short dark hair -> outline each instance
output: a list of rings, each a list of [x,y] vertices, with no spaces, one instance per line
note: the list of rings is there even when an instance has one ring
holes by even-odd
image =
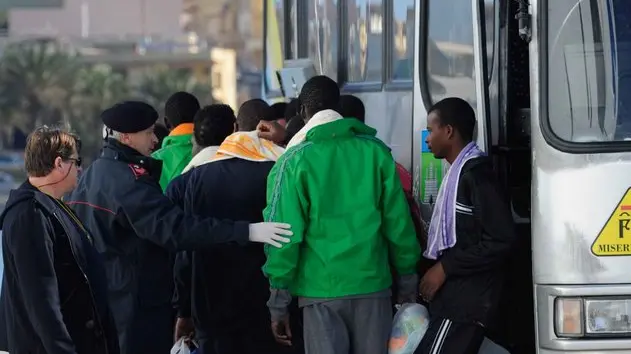
[[[311,115],[326,109],[339,110],[340,91],[336,82],[328,77],[323,75],[319,75],[311,78],[304,84],[299,95],[300,105],[306,109]]]
[[[302,117],[296,116],[292,117],[287,123],[285,128],[286,136],[286,142],[289,142],[293,136],[305,126],[305,123]]]
[[[340,105],[339,112],[343,117],[348,118],[355,118],[362,122],[365,122],[365,107],[362,101],[357,97],[353,95],[340,95]]]
[[[287,105],[284,114],[284,118],[288,121],[292,119],[294,117],[299,115],[301,113],[299,112],[300,106],[299,101],[296,97],[290,100],[290,101]]]
[[[212,104],[199,110],[194,119],[194,129],[193,134],[195,141],[198,145],[203,147],[214,146],[218,146],[224,141],[226,137],[233,133],[234,129],[234,125],[236,120],[234,112],[231,107],[225,104]]]
[[[273,109],[262,99],[252,99],[243,103],[239,109],[236,119],[239,131],[254,131],[261,120],[270,121],[276,120]]]
[[[463,141],[467,143],[472,141],[476,122],[475,113],[470,104],[461,98],[453,97],[448,97],[436,103],[429,109],[428,113],[436,112],[440,119],[441,126],[451,125],[459,134]]]
[[[284,102],[279,102],[275,103],[270,106],[274,113],[274,117],[277,119],[282,119],[285,117],[284,115],[286,108],[288,104]]]
[[[63,160],[69,160],[72,156],[73,152],[79,153],[81,148],[81,142],[78,136],[66,130],[59,127],[53,127],[43,126],[36,129],[28,136],[25,151],[25,168],[29,177],[43,177],[49,175],[54,168],[55,159],[59,157]]]
[[[171,129],[183,123],[193,123],[195,114],[200,110],[200,104],[197,98],[193,95],[187,92],[180,91],[175,93],[168,98],[165,104],[165,117]]]

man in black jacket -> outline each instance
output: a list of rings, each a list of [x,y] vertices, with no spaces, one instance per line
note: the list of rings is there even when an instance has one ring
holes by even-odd
[[[202,353],[225,354],[271,354],[294,353],[293,348],[283,347],[275,342],[269,326],[269,316],[266,302],[269,297],[269,287],[261,269],[266,260],[262,245],[223,245],[209,250],[178,253],[174,270],[176,283],[175,306],[178,311],[178,324],[175,337],[189,335],[193,327]],[[169,186],[167,195],[189,212],[208,217],[259,222],[263,220],[262,212],[266,204],[266,179],[275,161],[269,157],[255,161],[239,154],[246,151],[255,156],[259,151],[255,149],[257,137],[255,132],[246,133],[249,128],[256,127],[262,117],[271,116],[273,111],[267,104],[254,100],[244,103],[239,111],[238,124],[239,132],[229,136],[219,148],[220,159],[201,165],[190,171],[184,197]],[[230,131],[232,120],[215,115],[206,122],[196,120],[196,131],[215,120],[215,134]],[[296,342],[294,346],[299,351],[303,348]],[[238,139],[239,134],[245,134],[245,140]]]
[[[62,130],[44,127],[38,129],[29,136],[25,152],[25,166],[29,179],[10,194],[4,213],[0,217],[0,227],[2,234],[4,269],[2,292],[2,303],[8,335],[8,351],[13,354],[43,353],[54,354],[115,354],[119,352],[117,335],[107,302],[107,285],[102,261],[93,246],[93,237],[71,210],[60,198],[75,187],[81,164],[78,138]]]
[[[93,233],[97,250],[105,257],[109,289],[109,299],[118,331],[122,354],[168,353],[172,345],[174,317],[171,302],[173,288],[171,255],[176,251],[197,249],[224,243],[248,244],[249,241],[270,243],[279,246],[279,242],[289,241],[283,235],[291,235],[287,224],[251,224],[247,221],[234,221],[198,218],[176,206],[163,193],[158,183],[161,169],[161,162],[149,157],[156,140],[154,126],[159,114],[147,103],[130,101],[117,104],[102,114],[102,120],[108,131],[108,138],[101,155],[82,175],[68,202]]]
[[[164,193],[177,205],[185,209],[185,194],[188,181],[196,168],[211,162],[224,139],[234,132],[236,125],[236,118],[234,112],[230,106],[223,104],[213,104],[203,108],[197,112],[194,119],[193,138],[193,158],[183,171],[181,175],[173,179]],[[195,328],[191,314],[190,304],[191,300],[191,284],[192,268],[191,259],[192,251],[182,251],[177,254],[174,265],[175,281],[175,288],[173,302],[177,317],[175,329],[175,340],[187,335],[191,337]]]
[[[498,191],[499,185],[494,174],[491,162],[479,149],[473,141],[474,128],[476,123],[474,111],[466,101],[458,98],[447,98],[430,107],[427,128],[429,132],[427,144],[436,158],[446,159],[451,166],[441,185],[434,209],[428,234],[428,246],[424,253],[425,258],[436,260],[436,264],[425,273],[420,284],[421,296],[430,303],[431,323],[417,350],[416,354],[477,354],[484,337],[484,333],[497,307],[504,277],[504,265],[516,238],[510,211],[503,195]]]

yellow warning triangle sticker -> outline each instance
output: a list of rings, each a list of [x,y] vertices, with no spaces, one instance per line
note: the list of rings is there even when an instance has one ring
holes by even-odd
[[[597,256],[626,256],[631,255],[631,188],[629,188],[616,207],[593,243],[591,249],[592,253]]]

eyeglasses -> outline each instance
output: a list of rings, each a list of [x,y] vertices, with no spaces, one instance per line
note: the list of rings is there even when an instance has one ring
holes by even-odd
[[[80,168],[82,164],[82,160],[81,157],[77,157],[79,158],[67,158],[67,160],[72,161],[75,163],[76,167]]]

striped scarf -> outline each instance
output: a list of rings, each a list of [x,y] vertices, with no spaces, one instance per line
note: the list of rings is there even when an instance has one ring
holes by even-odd
[[[275,161],[284,153],[284,149],[276,145],[271,141],[259,138],[255,130],[250,132],[236,132],[227,137],[219,147],[214,157],[211,158],[212,162],[234,158],[238,158],[256,162]]]
[[[457,192],[461,171],[466,162],[470,160],[485,155],[474,142],[470,142],[459,154],[449,169],[441,184],[433,211],[428,234],[428,244],[424,256],[429,259],[438,259],[444,250],[448,249],[454,246],[457,242],[456,225]]]

